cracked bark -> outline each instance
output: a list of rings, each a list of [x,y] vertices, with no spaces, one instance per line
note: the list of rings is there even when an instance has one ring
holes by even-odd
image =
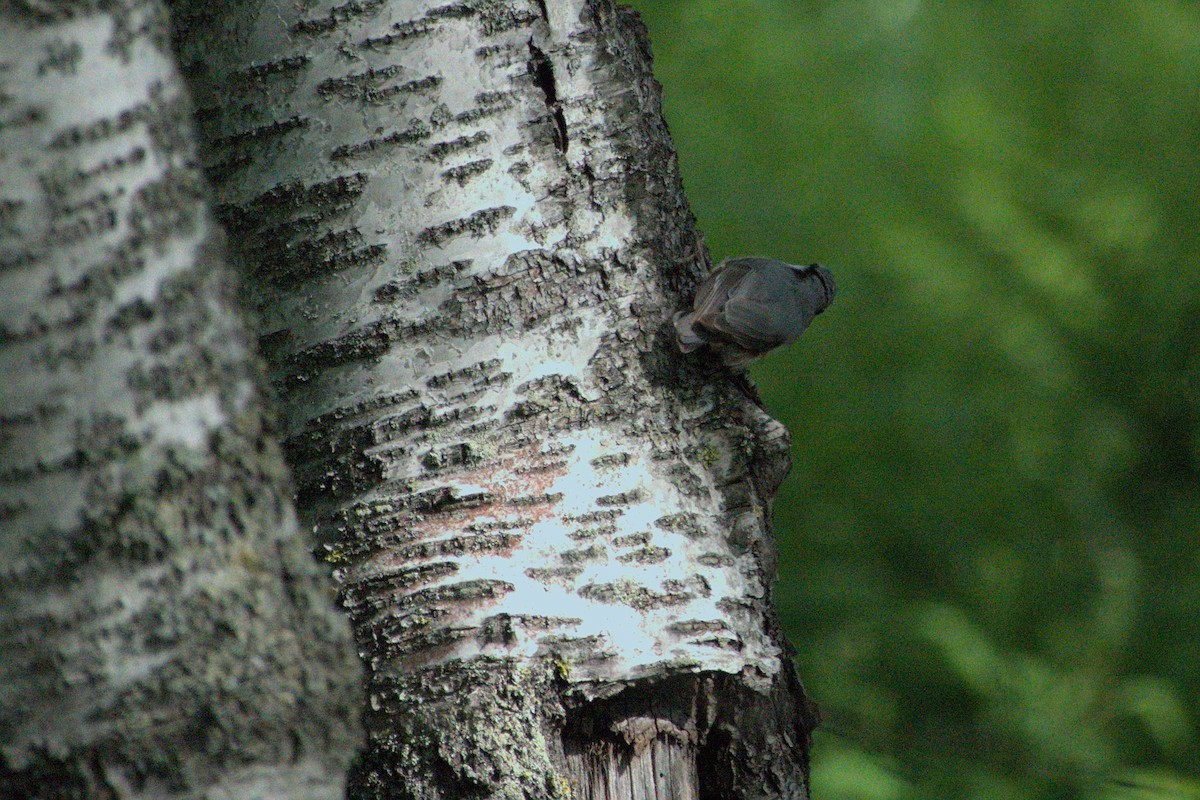
[[[222,240],[204,205],[190,112],[169,46],[169,25],[157,3],[11,3],[0,6],[0,478],[0,798],[303,798],[333,800],[343,795],[346,770],[359,743],[359,673],[347,624],[333,605],[326,577],[300,541],[282,458],[260,408],[263,377],[233,302]]]
[[[523,797],[806,797],[807,749],[815,715],[794,672],[769,599],[775,559],[768,504],[787,466],[787,432],[763,413],[745,384],[712,366],[677,354],[668,323],[708,266],[678,178],[643,28],[633,13],[603,0],[464,0],[453,2],[274,0],[262,4],[181,2],[175,7],[178,45],[197,100],[206,169],[247,272],[262,345],[278,392],[301,513],[332,563],[368,674],[366,705],[370,746],[351,777],[354,798]]]

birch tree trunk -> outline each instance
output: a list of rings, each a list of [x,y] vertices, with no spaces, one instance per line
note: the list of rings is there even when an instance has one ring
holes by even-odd
[[[156,3],[31,3],[0,4],[0,798],[309,798],[341,798],[346,770],[358,744],[359,672],[346,623],[334,607],[326,578],[300,542],[282,459],[262,416],[261,374],[234,308],[221,237],[205,210],[188,104],[170,51],[167,19]]]
[[[351,780],[355,798],[692,798],[807,797],[807,745],[816,716],[796,677],[769,599],[775,559],[768,504],[787,466],[787,435],[725,371],[678,354],[667,325],[707,266],[684,198],[642,27],[634,14],[605,0],[276,0],[218,4],[179,3],[176,23],[183,63],[196,93],[206,169],[220,196],[222,217],[245,262],[263,344],[282,403],[287,453],[297,479],[300,512],[324,545],[368,671],[368,751]]]

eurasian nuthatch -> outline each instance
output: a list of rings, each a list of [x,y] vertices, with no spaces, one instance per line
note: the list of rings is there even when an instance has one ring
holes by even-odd
[[[807,328],[815,316],[827,308],[835,297],[835,282],[829,270],[818,264],[799,266],[764,258],[737,258],[724,260],[704,280],[697,291],[692,310],[678,312],[674,318],[679,347],[686,354],[707,345],[727,366],[739,367],[778,346],[795,342]]]

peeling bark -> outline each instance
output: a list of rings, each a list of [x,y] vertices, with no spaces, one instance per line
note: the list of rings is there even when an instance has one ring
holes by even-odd
[[[221,236],[206,212],[188,104],[170,51],[167,18],[155,3],[11,3],[0,7],[0,478],[0,798],[339,798],[358,739],[359,683],[350,634],[331,601],[326,578],[300,542],[283,461],[261,411],[262,374],[234,305]]]
[[[613,785],[635,797],[804,797],[813,713],[794,672],[769,599],[775,565],[768,504],[787,467],[787,432],[762,412],[748,386],[714,366],[679,356],[668,323],[707,265],[680,185],[643,28],[633,13],[602,0],[464,0],[447,4],[377,0],[273,2],[261,5],[180,3],[176,22],[183,62],[196,92],[206,166],[249,277],[263,345],[280,398],[300,509],[333,563],[368,673],[369,751],[354,775],[354,797],[601,797]]]

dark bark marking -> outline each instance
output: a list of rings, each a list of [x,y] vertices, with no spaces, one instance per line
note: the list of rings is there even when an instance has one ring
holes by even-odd
[[[699,646],[709,647],[720,650],[726,650],[734,652],[740,652],[745,649],[745,645],[744,641],[736,637],[724,637],[717,635],[705,637],[693,637],[688,639],[688,643]]]
[[[631,462],[631,456],[627,453],[624,452],[620,453],[607,454],[593,459],[588,463],[596,469],[602,469],[612,467],[625,467]]]
[[[587,541],[595,538],[599,536],[608,536],[614,533],[618,529],[614,523],[607,523],[602,525],[586,528],[577,529],[568,533],[568,537],[575,541]]]
[[[695,599],[696,593],[688,591],[657,592],[634,583],[616,583],[588,584],[578,589],[578,595],[597,602],[615,605],[624,605],[639,611],[645,611],[674,606],[685,605]]]
[[[373,554],[383,554],[390,557],[390,547],[421,540],[431,535],[430,529],[437,520],[416,522],[421,516],[412,513],[406,504],[399,504],[396,513],[377,513],[364,520],[349,520],[336,514],[331,518],[335,521],[322,530],[329,531],[331,540],[324,545],[328,551],[325,557],[332,564],[357,563]],[[348,583],[356,583],[360,578]]]
[[[488,553],[508,553],[525,537],[521,534],[501,533],[481,533],[467,536],[457,536],[398,547],[390,551],[390,557],[401,563],[409,563],[418,559],[431,559],[441,557],[460,557],[464,555],[476,555]],[[494,498],[487,494],[489,500]]]
[[[704,553],[697,557],[696,561],[702,565],[717,568],[724,568],[732,566],[735,562],[732,556],[724,553]]]
[[[363,244],[360,231],[356,228],[332,231],[317,240],[308,239],[293,243],[266,236],[259,237],[260,244],[268,245],[262,249],[263,255],[255,265],[253,273],[266,282],[277,285],[291,283],[298,280],[323,278],[333,272],[355,266],[368,267],[383,263],[387,257],[387,246],[382,244]]]
[[[292,34],[305,35],[313,35],[334,30],[339,24],[360,16],[372,13],[385,4],[385,0],[350,0],[352,1],[332,8],[326,16],[301,21],[293,25],[290,30]]]
[[[475,100],[476,107],[459,113],[453,118],[457,122],[464,125],[472,123],[484,118],[504,112],[511,108],[514,102],[513,97],[514,92],[494,91],[496,92],[483,92],[476,95]]]
[[[667,468],[667,474],[671,477],[674,484],[683,495],[694,498],[704,496],[708,490],[707,485],[703,479],[692,467],[685,463],[676,463]]]
[[[415,390],[409,389],[404,391],[385,394],[352,405],[339,408],[312,418],[305,423],[305,431],[311,433],[349,422],[369,414],[373,416],[379,411],[404,405],[417,399],[419,395]]]
[[[343,606],[352,613],[362,614],[384,610],[393,607],[395,594],[415,587],[440,581],[459,572],[459,566],[450,560],[401,568],[394,571],[357,578],[343,585],[341,595]]]
[[[577,576],[583,572],[584,567],[570,566],[563,566],[550,568],[528,568],[523,573],[532,580],[547,585],[555,584],[564,585],[569,585]]]
[[[591,561],[600,562],[606,562],[608,554],[606,549],[599,545],[591,545],[590,547],[563,551],[559,553],[559,557],[566,565],[575,565]]]
[[[99,177],[107,177],[127,169],[139,166],[145,161],[148,152],[142,145],[132,145],[121,155],[104,160],[85,170],[77,168],[41,176],[40,179],[48,194],[53,196],[77,190]],[[4,210],[0,208],[0,221],[5,215]],[[7,207],[8,203],[0,204]]]
[[[422,290],[430,286],[436,286],[446,282],[455,280],[457,276],[472,265],[473,259],[455,261],[424,270],[406,279],[391,281],[380,286],[374,291],[373,302],[388,305],[413,298]]]
[[[460,2],[453,3],[435,8],[428,11],[424,16],[428,19],[437,19],[450,18],[455,19],[466,18],[477,15],[479,12],[478,3],[474,0],[464,0]]]
[[[503,364],[502,359],[490,359],[463,368],[442,373],[429,377],[426,381],[426,386],[436,389],[445,387],[453,383],[471,381],[494,374]]]
[[[512,107],[512,95],[514,95],[514,91],[508,90],[498,90],[494,91],[482,91],[475,95],[475,102],[480,104],[480,106],[500,106],[501,103],[506,108]]]
[[[643,494],[638,488],[630,491],[616,494],[598,497],[595,502],[597,506],[609,506],[632,505],[640,502],[643,498]]]
[[[511,44],[504,43],[481,46],[475,50],[476,60],[485,61],[502,53],[508,53],[512,51],[513,47]]]
[[[403,23],[397,23],[393,25],[393,32],[382,36],[365,39],[360,43],[363,48],[376,49],[386,48],[394,44],[431,33],[437,28],[430,20],[421,19]]]
[[[559,151],[566,154],[569,143],[567,125],[558,94],[553,66],[546,53],[536,46],[531,38],[528,44],[530,54],[529,71],[544,97],[544,101],[553,121],[554,129],[554,144]],[[545,8],[543,4],[542,12],[545,16]]]
[[[461,136],[449,141],[438,142],[430,147],[426,155],[428,159],[442,162],[449,156],[477,146],[490,141],[490,135],[485,131],[479,131],[468,136]]]
[[[666,560],[670,557],[671,553],[670,549],[658,546],[646,546],[629,553],[627,553],[617,556],[616,560],[622,563],[633,563],[645,565],[659,563]]]
[[[77,472],[87,468],[93,468],[107,465],[122,457],[125,453],[115,453],[105,458],[94,458],[77,449],[57,459],[38,459],[30,464],[18,466],[10,465],[0,468],[0,483],[5,484],[25,483],[38,478],[65,472]]]
[[[86,144],[92,144],[110,139],[123,134],[140,124],[150,124],[156,122],[163,112],[160,104],[140,103],[125,108],[114,117],[106,117],[84,125],[73,125],[62,129],[52,138],[47,146],[53,150],[70,150]],[[41,111],[31,110],[28,114],[12,117],[6,121],[6,126],[16,124],[28,124],[41,121]]]
[[[645,545],[649,543],[653,534],[647,530],[614,538],[611,543],[617,547],[631,547],[639,545]]]
[[[359,449],[345,443],[345,448],[324,458],[316,464],[308,465],[298,461],[295,475],[297,503],[314,504],[319,500],[331,501],[354,496],[382,482],[385,467],[380,460],[364,455]]]
[[[615,654],[608,650],[611,645],[598,636],[573,636],[560,634],[541,637],[542,645],[558,659],[575,667],[597,667],[614,658]]]
[[[116,228],[117,218],[116,212],[110,209],[94,209],[89,214],[66,220],[54,220],[51,224],[48,233],[49,239],[69,244],[99,236]]]
[[[525,507],[539,505],[551,505],[559,502],[563,497],[563,493],[542,493],[544,494],[514,497],[507,500],[506,505],[517,507]]]
[[[253,65],[245,69],[232,73],[228,79],[230,83],[251,83],[268,76],[298,71],[307,65],[310,59],[306,55],[298,54],[259,64]]]
[[[309,124],[309,119],[298,116],[294,116],[287,119],[252,128],[227,137],[210,140],[207,148],[213,151],[233,148],[251,141],[260,141],[271,138],[282,136],[295,130],[307,128]]]
[[[625,513],[620,509],[607,509],[605,510],[598,510],[578,515],[567,514],[562,517],[564,523],[573,523],[588,524],[602,521],[607,522],[616,519]]]
[[[659,518],[655,521],[655,525],[663,530],[679,532],[691,539],[697,539],[706,534],[701,526],[697,515],[688,511],[675,514],[667,515]]]
[[[484,618],[480,624],[480,637],[483,642],[492,643],[513,643],[516,630],[521,629],[528,631],[541,632],[568,626],[576,626],[582,623],[582,619],[539,615],[501,613]]]
[[[488,520],[463,525],[473,510],[493,507],[499,499],[495,494],[484,492],[461,496],[444,487],[398,497],[378,506],[358,503],[329,515],[323,529],[332,531],[337,540],[326,545],[331,554],[326,557],[332,563],[359,563],[371,552],[383,553],[389,561],[407,562],[415,558],[430,558],[439,554],[453,556],[480,550],[503,549],[510,547],[522,538],[522,534],[513,532],[525,530],[535,521],[526,517],[500,522]],[[465,531],[467,535],[442,539],[450,529]],[[463,542],[475,543],[464,548]]]
[[[681,636],[691,637],[706,634],[730,631],[728,625],[722,620],[696,620],[681,620],[668,625],[667,629]]]
[[[430,128],[424,123],[420,121],[413,121],[409,128],[394,132],[386,136],[373,138],[354,145],[344,145],[334,148],[330,155],[331,161],[339,161],[348,160],[356,157],[370,155],[383,148],[393,148],[421,141],[431,134]]]
[[[327,78],[316,86],[317,95],[327,99],[333,96],[351,98],[361,96],[364,92],[377,89],[380,84],[400,74],[402,68],[398,65],[392,65],[340,77]]]
[[[560,460],[550,460],[537,463],[519,466],[513,469],[516,475],[522,475],[535,474],[545,472],[556,472],[560,474],[564,474],[570,462],[564,458]]]
[[[427,452],[421,460],[421,465],[428,474],[442,472],[460,467],[476,465],[482,461],[480,453],[468,443],[461,442],[433,449]]]
[[[421,615],[408,615],[401,619],[390,619],[387,624],[379,624],[374,630],[378,649],[371,652],[371,662],[376,663],[392,660],[406,661],[417,653],[421,653],[426,661],[437,661],[440,650],[449,650],[456,642],[477,636],[475,628],[457,629],[444,627],[426,631],[422,629],[434,623],[436,617],[444,616],[433,611],[428,611]]]
[[[515,591],[516,587],[511,582],[495,579],[474,579],[455,583],[447,583],[439,586],[416,590],[402,597],[396,598],[396,607],[402,610],[422,608],[438,603],[473,601],[496,598]]]
[[[337,25],[337,21],[331,17],[327,16],[308,20],[303,20],[293,24],[289,30],[293,35],[306,35],[311,36],[333,30]]]
[[[465,164],[445,170],[441,173],[442,178],[448,182],[455,182],[463,188],[472,179],[488,171],[494,164],[493,159],[486,158],[469,162]]]
[[[459,495],[456,490],[448,487],[442,487],[410,495],[407,499],[409,509],[416,515],[425,515],[439,513],[448,515],[456,512],[494,505],[498,498],[492,492],[481,492],[464,495]]]
[[[391,86],[381,86],[388,80],[402,72],[399,66],[391,66],[339,78],[330,78],[319,84],[316,90],[319,95],[327,100],[336,97],[348,99],[356,99],[366,103],[379,103],[398,95],[421,93],[436,88],[443,82],[439,75],[430,75]]]
[[[474,522],[463,526],[463,529],[472,532],[486,532],[500,530],[511,530],[526,529],[533,525],[536,520],[526,517],[519,517],[519,518],[508,520],[498,520]]]
[[[467,421],[488,412],[486,407],[455,408],[440,415],[426,404],[362,425],[336,428],[334,433],[310,421],[303,432],[285,439],[284,449],[295,471],[298,494],[308,500],[319,498],[330,500],[352,496],[370,487],[372,481],[382,481],[383,463],[395,457],[396,453],[373,455],[366,451],[388,444],[394,437],[419,429],[427,432]],[[434,490],[405,497],[405,507],[418,512],[433,512],[452,508],[463,509],[492,499],[481,494],[458,497],[449,491]],[[470,445],[459,445],[461,462],[457,464],[452,460],[453,446],[439,452],[430,451],[426,458],[445,459],[445,463],[426,463],[426,467],[436,469],[471,463]]]
[[[240,170],[246,168],[254,163],[253,157],[247,154],[239,154],[220,161],[216,161],[206,166],[205,175],[211,184],[217,187],[221,186]]]
[[[538,21],[540,17],[537,11],[529,9],[518,9],[505,2],[496,2],[492,0],[480,0],[479,7],[483,33],[487,36],[491,37],[507,31],[529,26]]]
[[[31,105],[23,107],[12,113],[0,119],[0,132],[38,125],[43,122],[45,115],[45,109],[40,107]]]
[[[48,748],[32,753],[27,764],[21,769],[13,768],[6,760],[0,761],[0,797],[4,800],[21,800],[25,798],[44,798],[51,800],[62,798],[119,798],[118,790],[108,782],[108,770],[97,752],[52,754]]]
[[[457,236],[468,232],[478,238],[495,233],[501,221],[510,217],[517,211],[514,207],[506,205],[477,211],[468,216],[425,229],[418,235],[417,240],[420,244],[437,246]]]
[[[331,231],[314,240],[323,223],[351,207],[367,185],[367,175],[356,173],[309,185],[297,183],[277,187],[240,205],[225,205],[217,208],[217,216],[243,250],[260,254],[256,271],[264,281],[278,285],[300,278],[315,278],[346,267],[379,263],[386,258],[386,245],[364,243],[357,228]]]

